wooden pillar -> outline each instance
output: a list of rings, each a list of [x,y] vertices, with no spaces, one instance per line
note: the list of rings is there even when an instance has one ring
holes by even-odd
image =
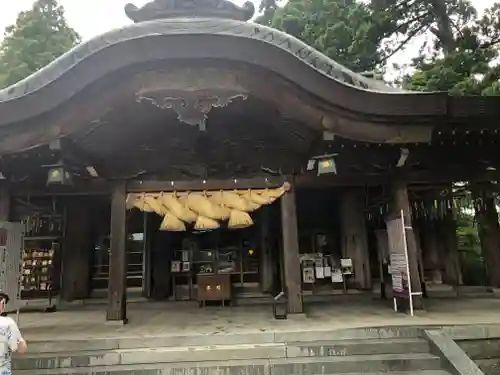
[[[443,219],[436,222],[436,234],[438,238],[441,259],[442,277],[444,283],[449,285],[456,286],[463,284],[462,273],[462,269],[460,265],[460,258],[458,250],[457,225],[453,214],[453,210],[449,209],[445,214]]]
[[[174,292],[172,283],[171,262],[173,258],[175,247],[172,245],[173,239],[172,233],[165,231],[157,231],[154,236],[152,244],[153,248],[152,249],[151,258],[153,263],[152,268],[152,298],[159,300],[169,298]],[[153,219],[156,227],[158,228],[161,222],[161,218],[157,215]]]
[[[418,265],[420,278],[421,286],[423,297],[427,297],[427,292],[425,276],[424,260],[423,256],[422,237],[422,228],[417,224],[413,223],[413,231],[415,238],[417,248],[418,258]]]
[[[341,199],[341,211],[342,253],[343,257],[351,258],[353,262],[354,272],[353,280],[358,287],[362,289],[371,289],[371,272],[368,246],[366,222],[364,214],[363,199],[362,191],[357,191],[352,189],[343,193]]]
[[[500,228],[498,220],[498,214],[493,196],[485,191],[479,193],[475,191],[475,206],[482,252],[485,262],[486,272],[489,285],[493,287],[500,287]]]
[[[143,297],[150,298],[152,290],[151,285],[152,277],[151,273],[152,269],[152,224],[152,216],[155,214],[144,212],[143,223],[143,231],[144,235],[143,242],[143,278],[142,293]]]
[[[91,203],[88,197],[72,197],[65,200],[66,212],[66,231],[62,251],[62,289],[61,293],[63,298],[68,301],[87,298],[90,292],[90,279],[89,281],[91,259],[92,255],[91,233]]]
[[[267,293],[271,293],[273,288],[273,282],[274,278],[273,271],[273,260],[270,243],[269,234],[270,227],[269,216],[269,207],[265,206],[260,209],[260,255],[261,257],[260,261],[261,267],[260,271],[261,277],[261,288],[263,292]]]
[[[126,216],[126,208],[125,204],[126,198],[126,194],[125,183],[120,183],[115,186],[112,194],[111,207],[111,235],[110,258],[109,286],[108,289],[108,303],[106,319],[109,321],[116,321],[127,322],[126,311]]]
[[[390,279],[390,275],[388,273],[388,266],[390,259],[390,255],[388,234],[386,229],[380,229],[375,231],[377,243],[377,247],[381,284],[381,298],[384,299],[388,298],[392,298],[392,283]]]
[[[407,186],[404,182],[398,181],[393,184],[392,190],[393,192],[393,199],[391,209],[394,215],[400,215],[402,209],[406,230],[406,234],[409,266],[412,291],[414,293],[422,293],[421,277],[420,276],[418,264],[418,251],[416,237],[412,227],[412,222],[410,204],[408,196]],[[423,309],[423,297],[418,295],[413,297],[413,304],[415,309]]]
[[[292,314],[297,313],[303,313],[303,305],[301,289],[301,273],[299,251],[298,229],[296,209],[296,200],[295,191],[292,189],[286,192],[281,199],[281,215],[282,227],[283,249],[283,263],[285,282],[287,291],[288,307],[288,313]]]
[[[463,284],[462,268],[460,264],[460,255],[458,250],[457,223],[451,209],[446,214],[442,223],[445,252],[445,270],[448,281],[450,284],[455,286]]]
[[[437,284],[441,284],[443,282],[443,278],[441,270],[442,250],[440,247],[440,243],[439,235],[435,221],[428,220],[423,223],[423,236],[424,256],[426,268],[431,270],[432,278],[432,282]]]
[[[10,191],[8,187],[5,183],[5,181],[3,181],[3,182],[0,186],[0,221],[9,221],[10,217],[11,202],[11,198]]]

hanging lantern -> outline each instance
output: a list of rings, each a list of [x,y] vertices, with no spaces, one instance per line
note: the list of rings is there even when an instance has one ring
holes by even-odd
[[[337,174],[337,171],[335,162],[333,157],[329,157],[329,158],[320,159],[318,163],[318,168],[317,172],[318,176],[323,174],[327,174],[332,173]]]
[[[57,164],[53,165],[49,167],[47,182],[47,185],[72,185],[72,177],[71,173],[64,165],[62,161]]]

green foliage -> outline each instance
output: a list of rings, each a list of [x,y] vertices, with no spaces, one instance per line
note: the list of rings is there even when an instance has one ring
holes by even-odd
[[[257,21],[278,28],[304,41],[350,69],[360,72],[383,69],[388,59],[403,49],[417,37],[425,36],[425,42],[421,45],[420,54],[410,65],[414,73],[405,77],[401,83],[410,90],[427,91],[448,91],[454,95],[500,95],[500,68],[498,63],[500,36],[500,3],[495,5],[480,18],[469,0],[373,0],[369,2],[358,0],[290,0],[281,8],[275,0],[262,0],[260,10],[264,13]]]
[[[290,0],[287,4],[275,11],[270,21],[266,18],[260,18],[260,22],[269,24],[294,36],[321,51],[341,64],[355,71],[363,71],[372,70],[382,62],[385,52],[379,48],[385,34],[379,29],[379,25],[373,17],[373,13],[369,6],[360,1],[334,0]]]
[[[436,33],[437,38],[431,50],[426,52],[423,48],[420,56],[413,61],[413,65],[416,71],[405,79],[405,87],[411,90],[428,91],[447,91],[454,95],[500,95],[499,81],[500,77],[500,66],[498,62],[499,54],[498,44],[500,40],[500,4],[495,4],[492,8],[488,9],[482,17],[478,18],[475,12],[470,11],[455,22],[450,15],[451,24],[455,26],[451,31],[452,40],[446,40],[446,46],[440,38],[440,34]]]
[[[32,9],[19,14],[16,23],[5,30],[5,35],[0,48],[0,86],[4,87],[15,83],[44,67],[76,45],[80,40],[79,35],[66,23],[63,7],[55,0],[37,0],[33,5]]]
[[[459,248],[460,252],[468,252],[473,253],[477,255],[481,255],[481,249],[479,241],[478,232],[472,215],[464,213],[457,218],[457,236]]]
[[[422,0],[418,1],[408,0],[372,0],[372,4],[378,16],[384,23],[389,32],[396,34],[395,36],[401,36],[407,40],[426,33],[432,33],[435,37],[433,45],[435,51],[452,48],[454,39],[453,33],[453,29],[459,29],[475,17],[477,13],[474,7],[471,5],[469,0]]]
[[[462,272],[465,285],[486,285],[486,272],[482,256],[481,255],[481,248],[476,224],[472,215],[466,213],[462,213],[457,220],[457,236],[459,249],[461,256]]]

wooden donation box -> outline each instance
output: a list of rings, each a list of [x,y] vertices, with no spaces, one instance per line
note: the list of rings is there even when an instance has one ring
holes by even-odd
[[[221,301],[224,307],[225,301],[231,300],[231,284],[230,275],[222,274],[214,274],[208,275],[198,274],[197,277],[198,290],[197,295],[197,299],[202,307],[206,301]]]

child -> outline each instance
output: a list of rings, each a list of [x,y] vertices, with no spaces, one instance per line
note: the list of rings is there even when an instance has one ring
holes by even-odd
[[[3,314],[0,317],[0,375],[12,375],[11,358],[11,352],[25,353],[27,349],[27,345],[23,338],[15,321],[9,317],[3,315],[5,307],[9,300],[9,296],[1,291],[0,294],[0,314]]]

